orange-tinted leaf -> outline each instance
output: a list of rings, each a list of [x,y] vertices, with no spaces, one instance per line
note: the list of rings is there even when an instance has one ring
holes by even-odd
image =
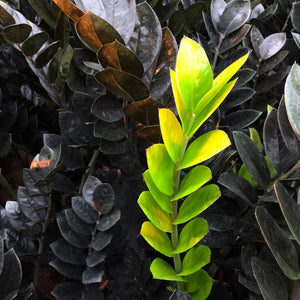
[[[81,17],[84,15],[84,12],[82,11],[70,1],[68,0],[53,0],[54,3],[70,18],[75,22]]]
[[[149,91],[146,85],[140,79],[135,76],[120,70],[114,69],[109,67],[104,70],[97,73],[95,75],[96,80],[113,92],[120,93],[128,98],[132,101],[136,101],[143,100],[149,97]]]
[[[113,42],[105,45],[99,50],[98,55],[99,60],[101,64],[104,68],[110,67],[127,72],[140,78],[142,78],[144,71],[143,65],[134,52],[133,52],[117,40]]]
[[[159,125],[150,125],[152,126],[147,126],[141,129],[137,132],[137,135],[142,138],[150,141],[154,143],[161,143],[162,141],[162,139]]]
[[[147,99],[131,103],[124,108],[124,112],[138,121],[146,125],[151,125],[158,124],[159,122],[158,113],[158,109],[164,107],[164,105],[163,105],[157,101],[152,99],[153,98],[147,98]]]

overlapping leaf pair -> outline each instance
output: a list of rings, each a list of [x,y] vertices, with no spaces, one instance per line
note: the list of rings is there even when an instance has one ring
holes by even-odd
[[[202,135],[189,143],[196,131],[218,107],[232,88],[236,80],[229,81],[244,63],[249,55],[246,55],[233,63],[214,79],[211,67],[205,52],[201,46],[189,38],[183,38],[178,54],[176,66],[176,71],[171,70],[171,78],[173,91],[180,122],[178,120],[171,110],[164,108],[159,110],[159,116],[161,132],[164,144],[155,144],[147,149],[147,160],[149,169],[145,171],[144,178],[149,190],[142,193],[139,198],[138,203],[150,221],[144,222],[141,229],[141,234],[153,248],[168,257],[172,257],[174,261],[174,268],[165,260],[157,258],[152,262],[151,271],[154,277],[159,279],[176,281],[178,290],[187,291],[195,299],[205,299],[210,292],[212,281],[209,275],[201,268],[210,261],[210,249],[202,245],[197,245],[208,232],[208,225],[205,219],[196,217],[214,202],[221,195],[218,186],[214,184],[209,184],[203,187],[212,177],[210,169],[206,166],[196,165],[210,158],[230,145],[230,140],[223,130],[213,130]],[[191,167],[182,181],[180,179],[182,170]],[[178,224],[182,229],[179,235]]]

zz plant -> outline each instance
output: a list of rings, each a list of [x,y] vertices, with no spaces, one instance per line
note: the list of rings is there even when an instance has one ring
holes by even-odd
[[[144,179],[149,190],[141,193],[138,203],[149,220],[143,223],[141,230],[141,234],[148,243],[156,250],[168,258],[172,258],[174,267],[167,260],[160,258],[155,258],[150,267],[154,278],[173,281],[177,281],[177,290],[188,292],[193,299],[204,299],[209,295],[212,284],[212,278],[201,268],[210,261],[211,250],[206,246],[198,244],[208,232],[207,220],[196,217],[219,198],[221,192],[216,184],[209,184],[203,187],[212,177],[211,171],[206,165],[197,165],[212,157],[230,145],[230,140],[225,132],[218,129],[207,132],[195,139],[192,137],[198,129],[219,106],[235,84],[236,80],[229,81],[233,76],[247,60],[248,53],[230,65],[215,78],[209,61],[203,48],[196,42],[184,36],[179,49],[175,71],[170,71],[172,85],[179,121],[170,109],[165,108],[159,109],[159,120],[163,143],[154,144],[146,150],[148,169],[144,173]]]

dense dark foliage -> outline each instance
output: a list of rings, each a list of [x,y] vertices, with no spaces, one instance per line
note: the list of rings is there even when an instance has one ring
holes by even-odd
[[[216,75],[251,49],[250,57],[239,73],[236,85],[217,111],[196,131],[195,138],[211,129],[222,128],[231,137],[232,146],[206,163],[213,172],[212,182],[221,185],[222,197],[201,215],[209,222],[209,234],[200,242],[212,248],[211,264],[204,269],[215,279],[210,299],[265,299],[282,300],[300,297],[298,256],[299,216],[296,198],[299,202],[299,160],[300,154],[299,127],[300,121],[299,98],[300,74],[295,62],[299,64],[300,42],[300,2],[289,0],[232,0],[106,1],[73,0],[77,7],[68,1],[34,0],[0,1],[0,187],[0,299],[69,299],[191,299],[183,292],[169,292],[166,287],[172,283],[153,280],[149,268],[151,259],[157,256],[139,235],[140,227],[145,218],[137,204],[138,195],[146,188],[142,176],[146,167],[145,150],[151,143],[161,141],[157,109],[165,107],[174,108],[168,68],[174,69],[178,45],[184,34],[203,44]]]

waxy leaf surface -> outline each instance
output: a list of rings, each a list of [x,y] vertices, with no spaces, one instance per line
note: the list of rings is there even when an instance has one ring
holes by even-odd
[[[179,210],[178,216],[172,224],[181,224],[189,220],[198,215],[206,209],[218,199],[221,195],[218,186],[214,184],[209,185],[205,186],[198,190],[193,193],[185,199]]]
[[[192,274],[199,270],[204,266],[210,262],[211,253],[210,249],[206,246],[201,245],[199,246],[194,247],[187,252],[182,262],[182,271],[177,275],[186,276]]]
[[[154,259],[150,267],[150,270],[152,274],[155,279],[167,280],[176,281],[185,281],[183,277],[179,276],[175,271],[172,266],[171,266],[164,260],[160,258],[155,258],[157,259]]]
[[[212,178],[211,171],[208,167],[199,165],[195,167],[185,176],[180,185],[178,193],[170,201],[174,201],[184,197],[190,194],[198,189]]]
[[[175,165],[171,159],[166,149],[165,145],[161,144],[155,144],[148,148],[146,151],[148,166],[151,177],[153,181],[159,190],[167,195],[172,195],[174,191],[173,186],[173,181],[175,169]]]
[[[201,240],[208,232],[208,225],[206,220],[199,218],[195,218],[185,225],[180,234],[179,239],[177,246],[173,252],[175,254],[184,252],[190,249],[191,248]]]
[[[147,221],[143,223],[141,230],[141,234],[144,238],[154,249],[168,257],[172,257],[173,253],[173,248],[171,244],[170,240],[167,234],[156,227],[151,223],[151,222]]]
[[[157,203],[150,192],[149,191],[145,191],[140,194],[138,201],[138,203],[141,208],[150,221],[159,229],[165,232],[172,232],[172,226],[170,218],[170,215],[165,212]]]
[[[143,175],[145,182],[152,195],[161,208],[168,213],[171,213],[171,209],[170,196],[167,195],[161,192],[156,186],[150,174],[149,170],[146,170]]]
[[[180,92],[184,102],[186,108],[188,112],[193,112],[193,111],[202,97],[209,91],[212,86],[213,82],[213,75],[210,63],[203,48],[199,44],[192,40],[186,37],[184,37],[181,42],[180,47],[178,53],[176,65],[176,79],[178,86]]]
[[[180,124],[175,116],[171,110],[167,109],[160,109],[159,112],[160,127],[164,144],[171,158],[175,164],[176,164],[179,158],[181,146],[182,146],[183,138],[183,133],[182,128]]]
[[[184,156],[179,168],[181,169],[193,166],[210,158],[216,154],[223,150],[230,145],[230,141],[227,135],[224,131],[220,130],[214,130],[204,134],[191,143],[191,144],[187,149]]]

